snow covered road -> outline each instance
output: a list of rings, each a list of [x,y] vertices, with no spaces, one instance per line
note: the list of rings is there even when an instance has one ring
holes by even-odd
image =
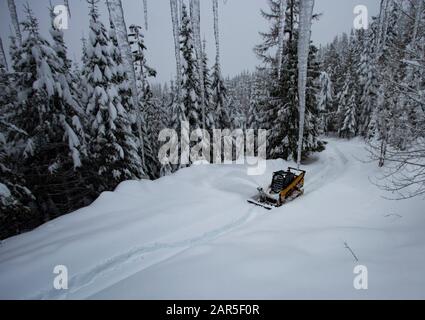
[[[270,212],[247,203],[246,199],[255,194],[258,185],[267,186],[273,172],[294,164],[268,160],[266,175],[256,177],[247,176],[245,166],[195,166],[154,182],[127,182],[120,185],[115,192],[104,194],[91,206],[50,222],[32,232],[6,240],[0,245],[0,299],[108,299],[112,298],[149,299],[173,299],[212,298],[216,299],[347,298],[425,298],[425,216],[423,200],[391,201],[381,198],[384,193],[368,181],[379,172],[377,165],[360,162],[367,157],[362,140],[344,141],[330,139],[326,151],[315,156],[305,167],[307,171],[305,196]],[[363,292],[353,288],[354,266],[362,264],[369,270],[369,289]],[[55,265],[67,266],[69,274],[69,290],[59,291],[53,287]],[[346,247],[346,242],[359,258],[358,263]]]

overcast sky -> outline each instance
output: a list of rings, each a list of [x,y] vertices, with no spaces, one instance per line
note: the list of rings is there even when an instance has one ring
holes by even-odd
[[[224,75],[234,75],[244,70],[253,70],[259,62],[252,50],[255,45],[260,42],[259,31],[265,31],[268,27],[267,23],[260,15],[260,8],[268,9],[267,0],[219,0],[222,68]],[[146,44],[148,48],[148,63],[158,71],[157,82],[169,81],[175,73],[174,46],[173,42],[169,0],[148,0],[149,22],[149,29],[146,33]],[[338,34],[349,31],[353,24],[354,15],[353,10],[356,5],[366,5],[371,16],[378,14],[379,0],[316,0],[315,12],[324,14],[319,21],[314,23],[312,36],[315,43],[319,45],[328,43]],[[66,40],[69,47],[69,54],[72,59],[80,59],[81,44],[80,39],[83,35],[87,35],[88,25],[88,6],[85,0],[69,0],[71,8],[71,16],[69,30],[65,31]],[[207,52],[211,64],[215,58],[212,7],[212,0],[200,0],[202,13],[201,21],[202,35],[207,41]],[[21,21],[24,16],[22,8],[25,3],[29,3],[39,20],[41,30],[44,35],[48,34],[49,21],[47,8],[50,0],[15,0],[18,8],[18,14]],[[123,0],[125,13],[128,25],[135,24],[144,25],[142,0]],[[0,35],[8,52],[8,37],[10,33],[10,19],[6,0],[0,0]],[[103,0],[99,4],[103,21],[107,23],[107,12]],[[51,0],[53,4],[62,4],[63,0]]]

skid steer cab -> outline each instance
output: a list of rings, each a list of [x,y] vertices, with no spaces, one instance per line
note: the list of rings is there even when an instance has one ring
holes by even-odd
[[[304,194],[304,182],[306,171],[293,168],[288,168],[288,170],[275,172],[270,186],[265,192],[263,188],[258,188],[258,194],[247,201],[250,203],[270,210],[277,207],[280,207],[284,204]]]

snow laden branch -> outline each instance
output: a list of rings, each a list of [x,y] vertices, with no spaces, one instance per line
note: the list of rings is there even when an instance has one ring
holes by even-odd
[[[203,54],[201,37],[200,18],[200,0],[190,0],[190,9],[191,15],[192,27],[194,34],[195,53],[197,60],[197,68],[200,84],[204,83],[203,64]],[[200,88],[202,116],[202,128],[206,130],[206,123],[205,100],[205,88],[202,84]]]
[[[15,2],[14,0],[8,0],[8,5],[11,17],[13,28],[14,26],[14,29],[16,37],[18,40],[19,45],[22,45],[22,36],[20,28],[20,25],[17,13]]]
[[[124,13],[121,0],[106,0],[111,17],[112,22],[114,25],[119,46],[121,54],[123,58],[126,71],[130,81],[131,87],[133,104],[137,110],[137,123],[139,138],[140,149],[142,153],[142,158],[143,166],[145,163],[143,129],[142,131],[143,116],[139,102],[136,75],[133,62],[132,52],[128,38],[127,29],[124,16]]]
[[[277,64],[278,76],[280,80],[281,74],[282,61],[284,45],[285,37],[285,26],[286,16],[287,4],[287,0],[281,0],[280,3],[280,7],[279,28],[278,46],[277,59]]]
[[[308,68],[308,61],[311,33],[311,29],[314,4],[314,0],[301,0],[300,3],[299,34],[298,45],[298,83],[299,105],[299,129],[298,152],[297,163],[300,168],[303,145],[304,131],[305,119],[306,97],[307,76]]]
[[[179,17],[178,0],[170,0],[171,15],[173,30],[173,35],[175,48],[176,70],[176,79],[177,85],[176,83],[178,99],[180,99],[181,87],[181,60],[180,47],[179,34],[180,30]]]

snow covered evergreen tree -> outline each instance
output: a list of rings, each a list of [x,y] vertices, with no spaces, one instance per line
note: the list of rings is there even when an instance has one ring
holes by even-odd
[[[185,135],[181,134],[184,129],[190,129],[188,128],[184,128],[182,125],[188,121],[186,114],[186,108],[185,104],[181,101],[181,97],[179,93],[179,87],[175,86],[174,88],[172,85],[171,92],[171,104],[170,102],[171,116],[170,127],[177,132],[181,136],[181,140],[179,142],[178,140],[170,141],[171,143],[177,150],[172,150],[172,153],[178,153],[178,159],[173,159],[173,161],[170,165],[172,172],[175,172],[182,168],[187,167],[187,163],[183,163],[181,160],[183,151],[181,147],[183,145],[188,146],[190,143],[189,138]],[[167,168],[165,172],[167,172]]]
[[[268,140],[268,156],[272,158],[297,159],[299,131],[298,76],[298,31],[296,23],[298,19],[299,1],[293,0],[288,3],[286,18],[287,40],[284,45],[281,78],[278,79],[277,73],[269,75],[272,79],[269,87],[270,97],[269,102],[264,108],[264,125],[270,132]],[[316,58],[317,49],[311,45],[308,69],[306,100],[306,117],[302,157],[306,156],[311,152],[323,150],[323,144],[318,138],[319,133],[317,103],[316,98],[318,93],[317,80],[320,74],[318,62]],[[276,60],[271,52],[277,44],[280,6],[280,1],[270,0],[270,12],[262,11],[262,15],[271,22],[270,32],[260,33],[265,41],[256,47],[256,53],[263,62],[275,70]]]
[[[221,65],[220,58],[220,51],[218,11],[218,1],[214,0],[213,3],[214,25],[214,29],[216,45],[216,56],[215,63],[213,67],[212,76],[212,99],[215,111],[215,128],[220,129],[226,129],[232,127],[229,111],[229,107],[227,94],[227,90],[222,75]]]
[[[172,116],[172,108],[174,100],[174,96],[177,95],[173,81],[171,84],[171,89],[169,89],[167,84],[164,85],[159,92],[152,91],[153,95],[152,102],[152,108],[150,108],[150,112],[148,113],[147,120],[150,125],[152,131],[149,135],[153,137],[153,152],[155,156],[159,157],[159,151],[161,146],[158,138],[161,131],[164,129],[170,128],[170,120]],[[159,170],[157,178],[169,175],[172,173],[172,166],[169,164],[162,165],[164,164],[158,162]]]
[[[16,72],[16,70],[15,65],[16,67],[18,60],[21,58],[19,57],[21,48],[18,44],[15,36],[11,35],[9,38],[10,42],[9,52],[11,60],[11,69]]]
[[[231,121],[228,108],[229,107],[228,103],[227,90],[221,72],[221,67],[219,63],[215,63],[213,68],[212,79],[212,99],[215,111],[215,128],[222,129],[231,128]]]
[[[10,73],[7,67],[6,55],[1,47],[0,72],[0,226],[0,239],[4,239],[35,227],[39,224],[38,212],[35,208],[35,198],[31,192],[26,186],[26,181],[21,169],[22,155],[19,151],[21,143],[25,141],[27,134],[12,123],[16,110],[19,106],[16,100],[17,95],[16,86],[18,75],[14,73]],[[14,38],[12,35],[12,58],[15,62],[17,58],[14,54],[16,48]]]
[[[158,123],[155,119],[159,120],[160,115],[156,109],[156,105],[152,102],[153,97],[148,78],[152,78],[156,76],[156,71],[152,68],[148,66],[145,55],[146,47],[144,43],[144,38],[141,26],[131,25],[130,28],[129,40],[132,47],[134,65],[138,87],[140,110],[143,110],[143,114],[145,121],[142,128],[144,142],[145,170],[149,176],[153,179],[159,176],[160,165],[157,159],[158,130],[156,126]]]
[[[55,16],[54,13],[54,9],[52,6],[49,8],[50,12],[51,25],[49,31],[53,41],[52,47],[60,61],[62,68],[62,72],[58,74],[59,82],[60,80],[62,87],[67,91],[62,94],[63,98],[67,100],[67,103],[72,106],[76,117],[76,126],[75,130],[77,130],[80,138],[81,138],[81,148],[86,155],[86,133],[84,132],[84,128],[87,124],[86,116],[83,105],[80,101],[81,95],[81,87],[79,87],[79,75],[74,73],[72,69],[72,62],[68,57],[68,49],[65,43],[63,30],[57,29],[54,23]]]
[[[126,72],[122,57],[118,43],[115,27],[111,19],[110,20],[110,27],[109,31],[110,47],[111,48],[110,53],[112,60],[114,63],[113,80],[116,84],[118,88],[118,93],[121,99],[121,103],[127,111],[135,124],[136,120],[135,121],[137,110],[133,105],[131,99],[131,91],[128,76]]]
[[[16,144],[19,135],[22,140],[26,135],[26,133],[7,121],[7,119],[3,113],[0,117],[0,212],[0,240],[15,235],[35,227],[40,223],[38,212],[35,207],[36,199],[26,185],[25,177],[20,169],[20,155],[16,152],[18,149]],[[12,135],[13,139],[8,138]]]
[[[20,54],[14,65],[15,71],[28,76],[17,78],[17,100],[19,104],[13,118],[15,124],[27,133],[25,148],[23,152],[25,159],[22,163],[22,170],[27,179],[28,186],[36,197],[39,209],[44,215],[45,219],[66,213],[87,203],[87,199],[83,195],[87,194],[87,187],[82,178],[81,169],[85,155],[82,123],[79,117],[80,107],[71,94],[69,79],[65,76],[66,72],[66,67],[56,51],[50,45],[39,33],[38,22],[29,7],[26,7],[27,18],[23,25],[23,30],[27,34],[20,50]]]
[[[328,132],[330,116],[332,112],[333,98],[334,95],[332,83],[330,77],[328,73],[323,70],[320,75],[319,81],[320,85],[320,91],[317,98],[318,100],[318,111],[321,115],[320,124],[320,133],[326,133]]]
[[[214,128],[215,122],[215,113],[214,106],[212,98],[212,83],[209,66],[208,65],[208,58],[206,52],[206,41],[204,40],[203,48],[202,52],[203,54],[202,65],[204,78],[203,79],[204,94],[204,98],[206,118],[206,129],[210,131]]]
[[[359,94],[361,95],[359,107],[360,111],[360,115],[358,127],[360,135],[366,138],[368,133],[368,129],[370,125],[371,119],[374,109],[376,106],[376,102],[378,86],[377,72],[375,62],[374,64],[373,46],[369,45],[373,40],[372,33],[369,33],[363,45],[363,50],[361,54],[359,69],[359,82],[360,90]]]
[[[265,109],[270,100],[269,94],[269,76],[268,72],[259,70],[254,74],[254,82],[252,91],[250,97],[250,106],[248,116],[247,124],[247,128],[252,129],[268,129],[267,123],[265,123]]]
[[[200,85],[197,70],[197,64],[194,47],[194,42],[192,24],[185,5],[183,5],[182,20],[182,24],[180,34],[180,41],[182,57],[182,82],[181,84],[182,94],[181,98],[185,108],[186,115],[192,129],[202,128],[202,109],[200,101]]]
[[[137,144],[137,140],[132,131],[130,115],[122,103],[122,99],[119,95],[120,81],[117,75],[117,66],[111,54],[112,43],[109,38],[106,30],[99,18],[96,0],[89,0],[90,8],[90,29],[89,40],[87,44],[87,64],[85,68],[87,73],[87,80],[88,102],[86,111],[93,120],[91,128],[90,155],[93,166],[93,177],[97,191],[112,190],[121,182],[126,180],[146,178]]]
[[[255,83],[256,72],[245,71],[233,77],[226,80],[226,83],[231,101],[237,101],[236,108],[236,112],[241,118],[241,123],[239,128],[247,128],[251,105],[251,99]]]
[[[200,0],[190,0],[190,18],[192,23],[193,41],[194,50],[196,59],[197,73],[199,83],[202,84],[205,82],[204,77],[204,73],[203,62],[204,56],[202,43],[201,36],[201,21],[200,4]],[[202,129],[206,129],[206,109],[204,85],[200,85],[199,90],[199,101],[201,112],[201,117]]]
[[[357,125],[356,115],[357,111],[356,104],[356,92],[354,91],[350,93],[350,97],[343,109],[344,111],[344,116],[342,126],[339,132],[339,133],[341,137],[350,138],[354,137],[356,135]]]
[[[354,108],[352,116],[356,119],[358,119],[360,99],[356,98],[362,95],[357,95],[359,83],[359,77],[358,68],[359,64],[356,41],[356,37],[352,31],[351,37],[349,38],[347,47],[345,48],[343,57],[344,63],[344,73],[345,78],[344,85],[339,94],[338,101],[338,110],[336,116],[339,134],[342,135],[347,129],[346,125],[347,113],[347,109],[352,110],[350,109]],[[357,121],[354,121],[356,128],[349,128],[354,130],[354,136],[358,130],[357,125]]]
[[[338,49],[340,40],[339,37],[335,37],[334,41],[329,45],[327,47],[323,56],[322,66],[321,69],[329,75],[332,85],[334,94],[333,97],[333,101],[332,105],[328,109],[325,120],[326,124],[325,132],[329,133],[333,133],[338,131],[338,126],[337,115],[339,99],[345,83],[344,63],[340,53]]]
[[[68,72],[70,69],[72,64],[70,59],[68,59],[67,54],[67,47],[64,40],[64,35],[62,30],[61,29],[57,29],[54,22],[55,17],[54,8],[52,4],[50,4],[49,11],[50,12],[51,26],[49,31],[51,36],[53,40],[52,46],[56,53],[59,59],[62,61],[64,69]]]

